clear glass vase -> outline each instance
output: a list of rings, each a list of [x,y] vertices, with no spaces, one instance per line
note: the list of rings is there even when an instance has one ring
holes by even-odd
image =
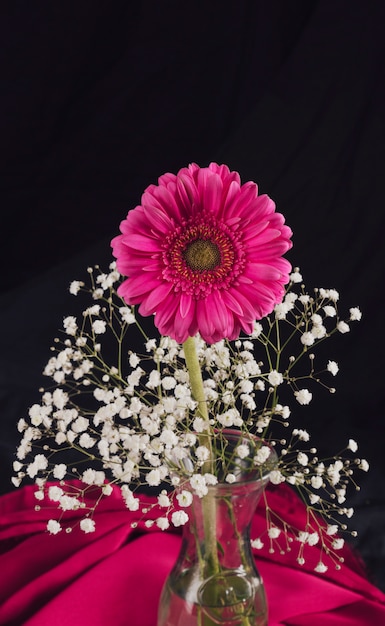
[[[268,611],[265,591],[262,579],[256,567],[250,544],[250,526],[258,502],[269,479],[269,473],[275,465],[277,456],[271,447],[269,457],[262,466],[256,468],[234,456],[232,460],[234,483],[222,482],[208,488],[208,494],[201,498],[194,494],[191,506],[187,509],[189,520],[183,529],[182,545],[178,558],[164,585],[159,604],[158,626],[212,626],[216,625],[241,626],[266,626],[268,622]],[[226,437],[233,451],[241,441],[238,431],[229,431]],[[256,448],[266,444],[255,438]]]

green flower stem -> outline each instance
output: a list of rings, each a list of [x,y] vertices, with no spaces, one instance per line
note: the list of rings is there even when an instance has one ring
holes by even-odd
[[[185,359],[189,374],[192,393],[194,398],[198,404],[198,411],[203,419],[209,420],[207,405],[204,390],[202,375],[197,352],[196,345],[196,341],[195,337],[189,337],[183,344]]]
[[[207,429],[199,435],[199,439],[200,445],[204,445],[209,449],[210,455],[208,460],[203,467],[203,472],[213,472],[214,459],[212,453],[212,445],[211,438],[209,433],[211,429],[209,422],[209,417],[202,376],[201,368],[199,362],[196,346],[196,342],[195,337],[189,337],[183,344],[186,365],[189,373],[192,395],[194,399],[198,404],[197,410],[199,415],[207,422]]]
[[[213,473],[214,463],[210,433],[209,416],[203,383],[202,374],[197,352],[195,337],[189,337],[183,344],[186,365],[189,373],[192,395],[195,400],[198,404],[198,413],[207,423],[207,430],[199,435],[199,439],[200,445],[205,445],[209,450],[209,458],[202,467],[202,473],[208,472]],[[216,504],[214,499],[209,497],[203,497],[202,502],[204,525],[207,549],[206,564],[209,571],[207,575],[213,575],[219,572],[219,566],[217,550],[216,529]]]

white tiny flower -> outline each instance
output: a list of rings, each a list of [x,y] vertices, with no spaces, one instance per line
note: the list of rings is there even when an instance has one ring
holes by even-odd
[[[76,510],[80,508],[80,501],[75,497],[67,495],[64,494],[60,499],[59,503],[60,507],[63,511],[74,510]]]
[[[285,319],[288,312],[289,312],[290,308],[288,304],[284,302],[283,302],[279,304],[278,304],[274,307],[274,311],[276,319],[280,320],[284,320]]]
[[[270,457],[271,451],[269,447],[267,446],[261,446],[261,448],[259,449],[254,457],[254,462],[259,465],[265,463],[268,459]]]
[[[80,520],[80,527],[83,532],[87,534],[90,533],[95,532],[95,521],[88,518],[87,518]]]
[[[328,568],[323,562],[319,562],[315,568],[315,571],[319,573],[324,573],[326,572]]]
[[[321,339],[326,336],[326,328],[321,324],[317,325],[314,325],[311,330],[311,332],[312,336],[316,339]]]
[[[80,281],[75,280],[70,283],[69,291],[71,294],[76,296],[81,288],[83,285],[84,287],[84,283]]]
[[[359,466],[360,469],[366,472],[369,470],[369,464],[366,459],[361,459]]]
[[[48,491],[48,495],[49,499],[53,501],[58,502],[63,495],[64,493],[62,489],[58,486],[51,486]]]
[[[145,344],[146,351],[149,352],[150,352],[156,349],[156,340],[154,339],[149,339]]]
[[[337,485],[340,480],[340,472],[336,469],[331,466],[330,466],[327,471],[330,481],[333,486]]]
[[[162,379],[162,386],[165,390],[169,390],[174,389],[177,383],[177,382],[174,377],[170,376],[167,376]]]
[[[198,417],[196,417],[193,422],[193,428],[195,432],[200,433],[201,433],[208,429],[208,426],[207,421],[202,418]]]
[[[311,484],[314,489],[318,489],[322,487],[323,485],[323,480],[321,476],[312,476],[311,479]]]
[[[35,492],[34,491],[34,496],[36,499],[40,501],[44,499],[44,492],[40,490]]]
[[[53,473],[53,475],[56,479],[61,480],[65,477],[67,469],[67,466],[63,463],[55,465]]]
[[[296,294],[292,292],[288,292],[285,297],[285,302],[289,304],[291,309],[293,306],[298,297],[297,294]]]
[[[84,316],[88,315],[93,316],[98,316],[100,313],[100,305],[98,304],[92,306],[87,308],[83,313]]]
[[[275,539],[278,538],[281,533],[281,529],[275,526],[271,526],[268,530],[268,534],[269,538]]]
[[[135,316],[133,313],[131,308],[127,307],[119,307],[119,312],[121,316],[123,321],[129,325],[135,323]]]
[[[60,445],[67,441],[67,440],[66,436],[64,432],[58,432],[55,437],[55,442],[59,445]]]
[[[196,450],[195,451],[196,457],[197,457],[199,461],[203,462],[207,460],[209,458],[210,454],[210,453],[209,449],[205,446],[198,446]]]
[[[258,550],[262,549],[264,545],[260,538],[256,538],[258,539],[251,540],[251,544],[252,548]]]
[[[342,538],[337,538],[339,539],[334,539],[333,543],[332,541],[332,546],[335,550],[339,550],[343,548],[344,544],[344,539]]]
[[[104,334],[106,331],[106,322],[102,320],[95,320],[92,324],[92,328],[95,334]]]
[[[337,290],[333,289],[329,289],[328,292],[328,296],[331,301],[336,302],[339,300],[339,293]]]
[[[191,492],[190,492],[186,490],[181,490],[183,491],[176,496],[179,506],[184,507],[189,507],[191,504],[193,500],[193,496],[192,496]]]
[[[194,474],[189,480],[191,487],[194,491],[199,497],[202,497],[208,493],[208,489],[205,477],[199,474]]]
[[[292,434],[294,435],[292,436],[297,436],[299,440],[306,442],[309,441],[310,437],[309,433],[305,430],[301,429],[293,429]]]
[[[299,404],[304,405],[308,405],[311,401],[312,397],[312,393],[307,389],[302,389],[297,391],[296,392],[295,390],[294,395]]]
[[[249,394],[253,391],[254,387],[253,382],[250,380],[244,379],[246,380],[242,380],[240,386],[240,390],[242,393]]]
[[[263,331],[263,329],[262,325],[258,322],[254,322],[253,329],[252,334],[251,332],[251,337],[254,339],[258,338]]]
[[[274,387],[278,386],[278,385],[282,384],[283,380],[283,375],[275,370],[273,370],[269,373],[268,378],[269,384]]]
[[[89,485],[93,485],[95,480],[96,474],[95,470],[91,468],[89,468],[83,472],[82,477],[82,482]]]
[[[237,456],[241,459],[245,459],[249,454],[250,453],[249,446],[245,444],[241,444],[237,446],[236,451]]]
[[[358,449],[358,445],[356,441],[352,439],[349,439],[348,445],[347,448],[353,452],[355,453]]]
[[[74,316],[67,316],[63,321],[63,326],[65,330],[68,335],[75,336],[78,328],[77,326],[76,319]]]
[[[218,481],[217,477],[210,473],[205,473],[203,477],[207,486],[214,485],[215,485],[219,482]]]
[[[147,474],[146,475],[146,482],[151,486],[158,486],[161,482],[161,478],[160,471],[157,469],[153,469]]]
[[[37,469],[39,470],[43,470],[47,468],[48,466],[48,461],[46,457],[42,454],[37,454],[34,459],[34,465],[35,463]]]
[[[307,543],[311,546],[312,546],[316,545],[319,541],[319,534],[316,532],[312,532],[314,533],[310,533],[308,539],[307,538]]]
[[[140,503],[139,499],[135,497],[133,493],[125,483],[121,488],[121,494],[127,508],[131,511],[136,511],[139,509]]]
[[[131,353],[129,359],[129,363],[132,368],[136,368],[139,364],[140,363],[140,359],[136,353]]]
[[[309,496],[309,500],[311,504],[317,504],[320,500],[320,496],[315,494],[310,494]]]
[[[225,427],[231,428],[232,426],[237,425],[237,421],[239,417],[239,415],[236,409],[231,411],[231,409],[221,414],[216,416],[217,421]]]
[[[298,452],[297,456],[297,460],[299,464],[303,466],[307,466],[309,460],[307,455],[303,452]]]
[[[55,520],[51,519],[50,519],[47,524],[47,529],[49,533],[55,535],[59,533],[62,529],[62,528],[59,522]]]
[[[83,433],[79,439],[79,445],[83,448],[88,449],[93,447],[96,442],[96,439],[89,437],[91,436],[87,433]],[[69,432],[68,435],[70,434]]]
[[[243,405],[250,411],[254,411],[256,408],[256,404],[252,396],[251,396],[247,394],[241,394],[240,397],[241,400]]]
[[[112,494],[113,493],[113,489],[112,485],[108,483],[109,484],[103,484],[102,487],[102,491],[105,496],[108,496]]]
[[[326,533],[327,535],[331,536],[337,533],[338,531],[338,527],[336,524],[332,524],[327,526]]]
[[[353,321],[360,321],[362,317],[362,313],[358,307],[353,307],[349,309],[350,315],[350,320]]]
[[[171,518],[172,524],[176,527],[186,524],[189,518],[185,511],[176,511],[172,514]]]
[[[52,396],[52,400],[55,407],[59,409],[63,409],[68,400],[68,394],[58,387],[53,393]]]
[[[169,521],[167,518],[168,517],[158,517],[156,521],[156,525],[162,530],[167,530],[169,527],[170,526]]]
[[[27,425],[26,421],[22,418],[17,422],[17,428],[20,433],[27,429]]]
[[[161,434],[160,437],[160,441],[169,449],[177,445],[178,441],[177,435],[171,430],[169,429],[164,429]]]
[[[89,426],[89,421],[88,419],[83,417],[84,416],[80,416],[73,422],[72,426],[72,430],[77,433],[83,432],[87,430]]]
[[[334,306],[330,305],[327,305],[323,307],[323,309],[326,317],[335,317],[336,315],[336,310]]]
[[[311,331],[307,331],[302,334],[300,338],[301,343],[306,346],[310,346],[314,344],[315,338]]]
[[[277,404],[276,409],[276,413],[282,416],[284,420],[287,420],[289,417],[291,413],[289,406],[285,405],[283,406],[279,404]]]
[[[269,476],[270,480],[271,483],[276,485],[281,483],[285,481],[285,478],[282,473],[278,470],[274,470],[272,471],[271,471]]]
[[[171,503],[169,498],[166,492],[164,491],[162,491],[159,495],[157,501],[158,499],[158,505],[163,508],[165,508],[169,507]]]
[[[344,334],[350,331],[349,325],[345,322],[344,321],[340,321],[337,325],[337,329],[340,333]]]
[[[236,480],[236,478],[234,474],[230,473],[226,476],[225,480],[230,484],[234,483]]]
[[[290,278],[291,282],[295,283],[299,283],[302,282],[303,279],[301,273],[297,270],[299,269],[295,269],[290,275]]]
[[[334,361],[329,360],[327,366],[327,370],[335,377],[339,370],[338,364]]]
[[[149,375],[147,384],[146,386],[150,389],[154,389],[159,386],[161,381],[160,378],[160,373],[156,370],[152,370]]]

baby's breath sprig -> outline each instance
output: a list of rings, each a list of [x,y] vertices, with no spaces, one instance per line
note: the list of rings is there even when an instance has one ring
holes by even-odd
[[[266,465],[272,445],[278,453],[278,461],[270,470],[270,481],[275,485],[285,482],[298,491],[306,506],[307,513],[303,528],[293,528],[283,517],[266,506],[266,530],[253,540],[253,547],[260,547],[267,538],[271,548],[283,551],[298,549],[297,561],[303,564],[307,546],[319,545],[320,555],[317,571],[326,571],[325,554],[337,568],[341,565],[338,551],[343,545],[342,533],[350,532],[345,521],[353,515],[353,509],[345,505],[349,486],[357,487],[356,470],[368,471],[367,460],[352,457],[357,450],[356,442],[350,439],[342,452],[328,459],[320,460],[306,429],[290,428],[291,407],[281,399],[290,393],[295,404],[308,405],[312,399],[314,385],[335,392],[330,382],[338,373],[338,365],[333,359],[316,367],[316,346],[336,333],[348,333],[351,323],[361,319],[361,311],[355,306],[344,319],[338,310],[339,294],[335,289],[316,289],[309,295],[297,268],[292,272],[284,299],[271,314],[255,324],[251,335],[231,342],[223,340],[209,346],[198,336],[197,355],[202,374],[206,410],[198,410],[190,387],[183,346],[167,336],[149,338],[131,308],[117,295],[117,288],[122,280],[113,262],[106,274],[97,266],[88,269],[89,287],[82,281],[72,281],[69,291],[73,296],[88,298],[81,316],[65,316],[61,335],[54,340],[51,356],[43,372],[52,383],[41,391],[41,401],[30,407],[28,417],[19,420],[20,442],[14,467],[13,483],[18,486],[25,480],[35,481],[37,506],[51,506],[56,512],[48,522],[47,530],[54,534],[61,532],[69,511],[78,511],[77,522],[86,534],[95,529],[94,512],[101,499],[111,494],[113,485],[118,486],[127,508],[148,517],[147,524],[164,529],[186,523],[193,493],[202,498],[218,480],[233,482],[235,465],[247,462],[252,469]],[[224,442],[223,430],[237,429],[242,435],[240,443],[230,454]],[[157,504],[144,505],[142,491],[157,491]],[[141,352],[133,350],[134,332],[144,346]],[[78,489],[69,481],[79,478],[83,487]],[[208,436],[217,456],[206,443]]]

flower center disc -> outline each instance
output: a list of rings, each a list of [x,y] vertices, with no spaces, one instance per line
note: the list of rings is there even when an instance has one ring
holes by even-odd
[[[221,262],[220,250],[216,244],[209,240],[197,239],[189,244],[183,253],[183,256],[188,266],[194,271],[198,271],[211,270],[218,266]]]

